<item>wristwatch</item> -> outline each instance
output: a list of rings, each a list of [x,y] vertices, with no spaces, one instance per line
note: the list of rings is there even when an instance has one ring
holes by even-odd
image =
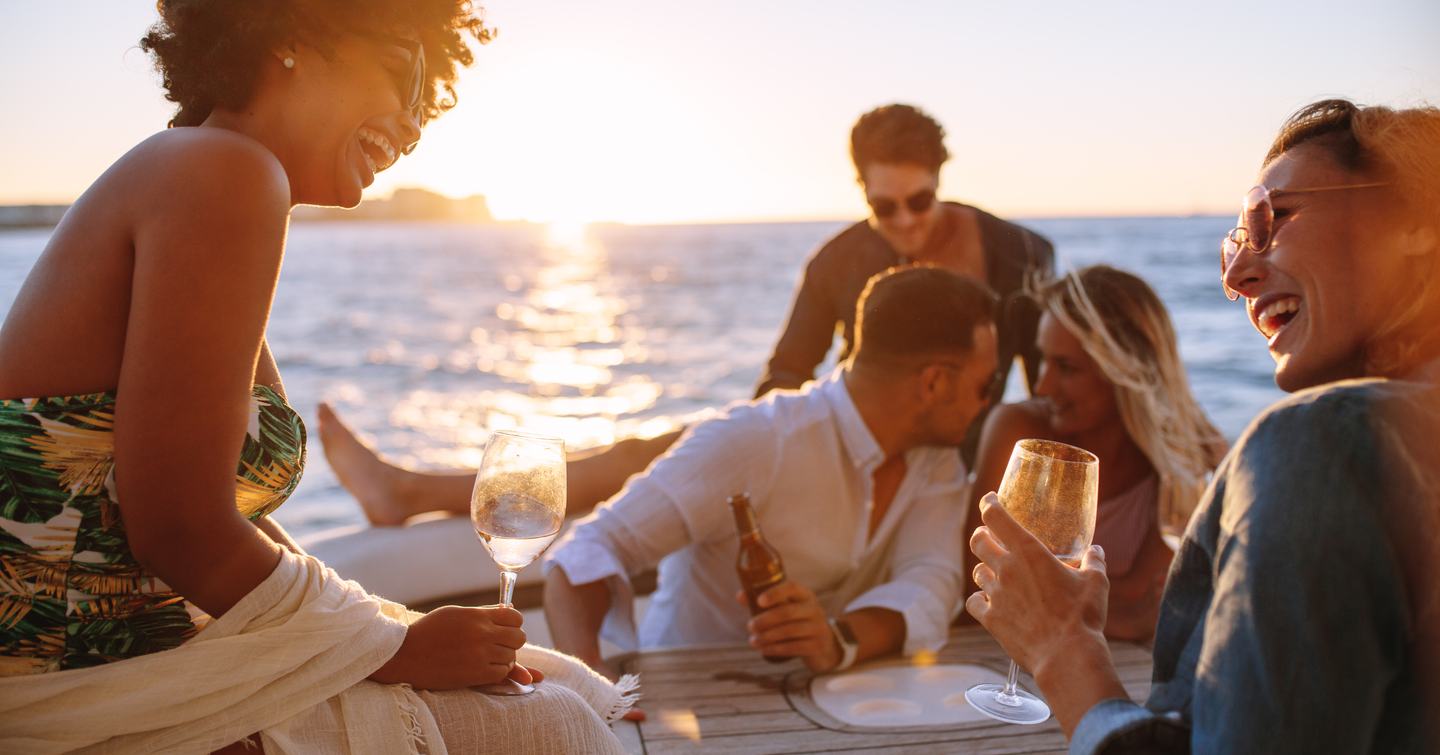
[[[859,648],[859,642],[849,624],[842,618],[832,618],[827,622],[841,650],[842,656],[838,665],[831,671],[842,671],[853,665],[856,659]]]

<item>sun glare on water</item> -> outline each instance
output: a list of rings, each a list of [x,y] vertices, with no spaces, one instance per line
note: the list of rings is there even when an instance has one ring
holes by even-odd
[[[546,241],[552,247],[579,252],[585,251],[588,247],[590,222],[581,220],[556,220],[548,223],[546,227]]]

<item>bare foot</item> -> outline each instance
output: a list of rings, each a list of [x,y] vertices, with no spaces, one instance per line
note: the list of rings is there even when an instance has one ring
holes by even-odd
[[[377,526],[399,526],[412,514],[400,490],[400,484],[405,472],[384,461],[377,453],[363,443],[341,420],[329,405],[322,402],[318,408],[320,438],[325,456],[341,485],[356,498],[370,523]]]

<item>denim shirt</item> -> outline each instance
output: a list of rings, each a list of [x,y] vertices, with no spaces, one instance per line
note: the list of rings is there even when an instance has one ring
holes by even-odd
[[[1069,748],[1072,753],[1169,752],[1276,753],[1425,752],[1418,672],[1412,658],[1413,633],[1405,579],[1381,515],[1388,484],[1382,438],[1373,415],[1377,405],[1405,384],[1354,380],[1313,389],[1282,401],[1255,420],[1219,467],[1171,565],[1155,639],[1152,690],[1143,707],[1127,700],[1107,699],[1090,708],[1076,728]]]

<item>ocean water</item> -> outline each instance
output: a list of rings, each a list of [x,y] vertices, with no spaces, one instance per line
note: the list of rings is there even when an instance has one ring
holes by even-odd
[[[302,223],[293,227],[268,334],[291,402],[309,420],[320,400],[327,400],[376,447],[398,462],[431,469],[477,466],[490,430],[517,426],[560,435],[575,449],[630,435],[660,433],[730,401],[748,399],[788,311],[791,294],[807,256],[844,223],[805,223],[567,228],[420,224]],[[1216,424],[1233,440],[1255,414],[1282,395],[1271,381],[1271,362],[1239,303],[1227,302],[1218,285],[1217,245],[1230,219],[1228,218],[1040,219],[1023,222],[1055,241],[1061,270],[1101,261],[1139,273],[1155,287],[1171,311],[1195,393]],[[314,437],[304,480],[275,518],[298,535],[364,521],[359,508],[339,487]],[[0,231],[0,313],[7,312],[27,272],[45,244],[48,230]]]

